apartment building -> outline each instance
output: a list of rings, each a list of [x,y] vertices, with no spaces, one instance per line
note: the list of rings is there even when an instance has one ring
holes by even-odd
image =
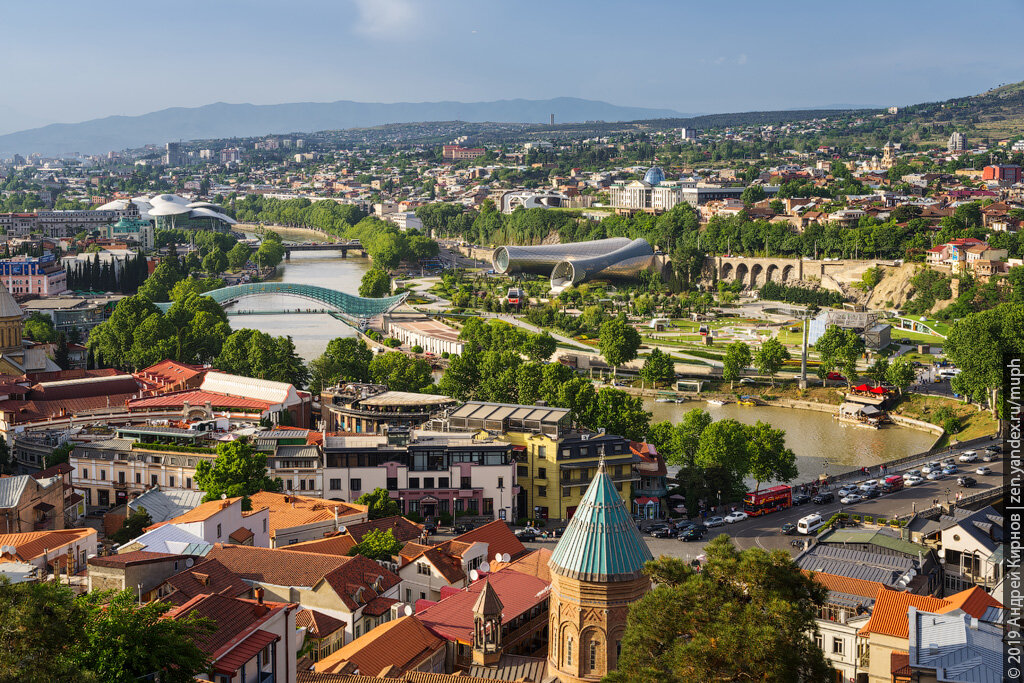
[[[18,295],[32,295],[44,297],[57,295],[67,290],[66,272],[57,261],[53,254],[47,253],[39,257],[18,256],[8,259],[0,259],[0,277],[10,293]]]

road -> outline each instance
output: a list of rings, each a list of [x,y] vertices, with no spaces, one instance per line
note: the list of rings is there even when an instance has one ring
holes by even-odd
[[[655,539],[644,533],[644,540],[655,557],[662,555],[691,559],[702,553],[707,542],[720,534],[728,534],[741,549],[757,547],[767,550],[781,549],[796,554],[801,550],[791,546],[791,542],[804,536],[783,536],[778,529],[786,522],[794,523],[808,514],[816,513],[827,519],[839,512],[880,517],[888,519],[898,515],[906,515],[933,507],[935,500],[953,502],[958,490],[969,496],[1002,485],[1005,462],[1001,454],[999,460],[986,463],[980,461],[984,445],[972,448],[979,452],[979,462],[967,464],[959,463],[962,474],[968,474],[977,480],[977,485],[969,490],[956,486],[957,475],[948,476],[940,480],[930,481],[870,500],[851,505],[843,505],[836,503],[824,505],[807,504],[776,513],[710,529],[708,535],[700,542],[686,542],[675,539]],[[887,474],[897,474],[919,468],[931,459],[925,458],[888,469]],[[526,543],[531,548],[553,548],[555,540]],[[982,465],[988,466],[993,472],[987,475],[976,475],[973,470]],[[941,458],[957,457],[968,448],[959,448]],[[876,468],[860,481],[879,478],[879,472]],[[656,522],[646,522],[641,525],[646,528]]]

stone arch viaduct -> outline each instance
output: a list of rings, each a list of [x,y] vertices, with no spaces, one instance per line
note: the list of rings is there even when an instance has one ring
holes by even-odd
[[[782,258],[735,257],[715,256],[705,259],[704,273],[707,278],[728,281],[740,280],[746,288],[755,289],[769,281],[781,283],[814,278],[820,280],[825,288],[838,288],[830,286],[831,282],[850,281],[860,277],[864,269],[880,262],[877,261],[829,261]]]

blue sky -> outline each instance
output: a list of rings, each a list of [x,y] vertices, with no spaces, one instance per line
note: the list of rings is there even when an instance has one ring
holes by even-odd
[[[564,0],[183,0],[172,2],[101,0],[88,1],[4,2],[3,74],[0,79],[0,133],[56,121],[71,122],[114,114],[139,114],[171,106],[197,106],[217,101],[264,103],[338,100],[377,101],[480,100],[574,96],[627,105],[671,108],[683,112],[723,112],[839,104],[906,104],[974,93],[1024,78],[1018,38],[1024,22],[1024,2],[992,0],[978,13],[966,2],[904,0],[731,2]]]

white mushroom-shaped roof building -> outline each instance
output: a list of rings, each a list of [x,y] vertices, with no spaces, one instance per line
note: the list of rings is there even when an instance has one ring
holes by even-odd
[[[130,201],[136,206],[142,219],[156,221],[158,227],[196,228],[201,227],[226,229],[238,222],[223,212],[223,207],[210,202],[191,202],[186,198],[173,194],[165,193],[152,196],[143,195],[130,199],[116,199],[97,208],[101,210],[126,210]]]

